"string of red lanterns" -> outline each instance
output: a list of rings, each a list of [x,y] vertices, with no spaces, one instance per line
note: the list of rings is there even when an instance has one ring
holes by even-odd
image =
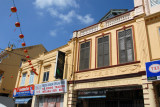
[[[31,66],[33,72],[37,75],[38,75],[31,62],[30,57],[28,53],[28,50],[24,47],[26,46],[26,42],[24,41],[24,36],[21,29],[21,26],[20,22],[18,17],[17,10],[15,3],[15,1],[13,0],[13,5],[15,6],[11,7],[11,11],[12,13],[16,13],[17,19],[18,20],[15,24],[15,28],[16,27],[20,28],[21,35],[20,33],[19,38],[22,39],[23,39],[23,40],[22,44],[21,44],[24,49],[24,53],[27,55],[25,55],[28,60],[29,66]],[[13,78],[13,75],[10,77]],[[21,77],[21,76],[20,75],[20,77]]]

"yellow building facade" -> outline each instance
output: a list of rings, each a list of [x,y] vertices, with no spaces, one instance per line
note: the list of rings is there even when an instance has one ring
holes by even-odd
[[[23,63],[18,75],[15,93],[18,106],[46,107],[50,106],[63,107],[128,107],[159,107],[160,89],[160,81],[147,81],[146,70],[145,63],[158,60],[160,59],[159,51],[160,51],[160,3],[152,0],[134,0],[134,9],[127,11],[124,9],[114,9],[107,13],[98,23],[73,32],[73,38],[68,43],[68,44],[41,55],[37,59],[32,59],[32,63],[38,75],[31,72],[31,69],[28,63]],[[65,52],[65,58],[63,78],[59,79],[55,78],[57,51]],[[16,94],[17,90],[22,90],[23,93],[29,90],[30,95],[33,89],[35,93],[31,95],[19,96]],[[23,105],[19,103],[22,98]],[[25,100],[28,104],[24,104]]]
[[[16,103],[18,107],[24,107],[24,106],[28,107],[33,106],[31,107],[50,106],[63,107],[67,107],[68,94],[67,91],[68,90],[67,81],[72,80],[70,79],[74,77],[72,76],[73,62],[73,56],[71,52],[74,51],[73,48],[74,47],[73,44],[74,43],[71,39],[67,44],[63,46],[53,50],[40,55],[38,58],[34,59],[31,60],[32,64],[36,70],[37,76],[36,74],[32,72],[31,66],[27,63],[23,63],[18,75],[17,81],[15,89],[15,96],[14,96],[16,101],[14,102]],[[60,51],[65,53],[65,58],[64,69],[63,78],[61,79],[56,79],[55,76],[55,69],[56,65],[57,51]],[[33,89],[34,90],[34,94],[30,95],[31,90],[29,89],[30,90],[29,94],[27,94],[19,93],[22,95],[18,96],[16,93],[20,92],[17,90],[22,90],[21,92],[27,93],[27,90],[26,90],[28,87]],[[52,89],[51,90],[52,86],[51,85],[56,88],[56,91]],[[43,90],[39,89],[44,86],[42,89]],[[59,85],[54,85],[56,84],[61,84]],[[27,101],[27,103],[24,102]],[[60,87],[62,86],[63,88]]]
[[[113,17],[108,17],[109,13],[101,19],[99,23],[73,32],[73,38],[76,38],[75,66],[74,71],[75,73],[73,81],[69,81],[69,89],[73,92],[69,93],[70,99],[68,102],[68,107],[106,107],[131,107],[129,106],[138,107],[159,107],[159,81],[154,82],[150,81],[150,82],[147,81],[146,72],[146,68],[145,63],[151,61],[160,60],[159,52],[160,20],[160,13],[159,3],[151,0],[134,0],[134,4],[135,8],[129,11]]]
[[[18,73],[18,70],[21,65],[21,62],[25,60],[24,48],[21,48],[13,49],[13,46],[7,48],[2,52],[0,54],[0,96],[5,96],[12,97],[13,95],[13,90],[15,87],[16,82]],[[26,48],[29,52],[30,55],[31,53],[30,57],[32,57],[36,58],[40,54],[46,52],[46,50],[43,46],[43,45],[39,44],[41,45],[37,45],[26,47]]]

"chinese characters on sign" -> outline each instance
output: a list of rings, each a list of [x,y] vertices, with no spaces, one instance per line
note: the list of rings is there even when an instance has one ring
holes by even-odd
[[[43,94],[58,93],[63,93],[67,92],[67,81],[65,80],[60,80],[62,81],[57,81],[51,82],[40,84],[35,85],[35,95]]]

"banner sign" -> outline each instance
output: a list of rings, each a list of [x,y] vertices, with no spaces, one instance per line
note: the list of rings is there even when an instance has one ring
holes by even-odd
[[[45,94],[58,93],[63,93],[67,92],[67,81],[65,80],[62,80],[58,81],[51,82],[40,84],[35,85],[35,95]]]
[[[13,93],[13,97],[17,97],[26,96],[33,96],[34,94],[34,85],[32,85],[30,86],[22,87],[18,88],[14,88]]]
[[[160,80],[160,60],[156,61],[148,62],[146,64],[146,68],[147,80],[149,81],[153,81]]]
[[[63,79],[64,66],[65,60],[65,53],[60,51],[58,51],[57,54],[56,61],[55,74],[54,75],[56,79]]]

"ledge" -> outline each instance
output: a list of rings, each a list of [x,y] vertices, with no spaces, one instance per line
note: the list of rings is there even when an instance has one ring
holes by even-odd
[[[68,84],[81,83],[95,82],[100,81],[111,80],[120,79],[127,78],[138,77],[144,75],[146,75],[146,71],[140,71],[137,73],[127,74],[121,75],[111,76],[96,78],[88,79],[78,80],[72,81],[68,81]]]
[[[76,71],[75,73],[79,73],[91,71],[98,70],[102,69],[115,67],[128,65],[133,64],[140,63],[140,61],[136,61],[132,62],[126,63],[121,64],[113,65],[105,67],[103,67],[92,69],[84,70],[80,71]]]

